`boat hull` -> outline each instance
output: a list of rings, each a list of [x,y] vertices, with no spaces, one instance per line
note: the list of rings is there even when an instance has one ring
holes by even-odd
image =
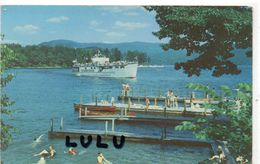
[[[120,77],[127,78],[136,78],[137,74],[138,64],[136,63],[131,63],[122,68],[118,68],[104,69],[100,71],[101,70],[90,70],[83,68],[80,67],[77,71],[74,71],[74,74],[77,76],[85,76],[102,77],[115,77],[122,78]]]
[[[81,108],[81,111],[85,112],[85,111],[87,107],[87,111],[92,111],[107,112],[112,112],[112,113],[116,112],[116,107],[114,106],[103,106],[89,105],[85,106],[85,105],[78,104],[74,104],[74,110],[78,112],[79,112]]]

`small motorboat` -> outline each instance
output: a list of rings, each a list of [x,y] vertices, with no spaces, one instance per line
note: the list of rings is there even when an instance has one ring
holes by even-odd
[[[94,105],[86,105],[78,104],[74,104],[74,110],[78,112],[79,112],[80,108],[82,110],[80,111],[85,111],[87,107],[87,111],[93,111],[108,112],[116,112],[116,108],[115,106],[101,105],[96,105],[98,106]]]

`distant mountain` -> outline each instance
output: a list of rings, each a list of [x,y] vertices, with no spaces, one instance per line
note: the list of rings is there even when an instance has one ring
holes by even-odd
[[[51,40],[53,41],[44,42],[39,44],[39,45],[52,46],[52,47],[57,46],[63,46],[73,48],[109,48],[107,49],[118,48],[121,52],[125,53],[129,50],[132,51],[136,50],[139,51],[144,52],[149,56],[151,60],[151,64],[161,65],[162,64],[167,65],[171,65],[176,63],[177,62],[185,61],[191,59],[191,58],[186,57],[185,53],[186,51],[185,50],[175,51],[171,50],[167,51],[162,50],[160,43],[135,42],[117,43],[81,43],[69,40]],[[236,50],[235,53],[237,54],[235,58],[231,60],[238,64],[243,65],[247,65],[252,64],[252,63],[251,59],[246,57],[244,54],[244,50]]]

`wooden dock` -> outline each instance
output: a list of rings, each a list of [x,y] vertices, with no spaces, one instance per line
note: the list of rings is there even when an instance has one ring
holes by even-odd
[[[154,105],[150,105],[148,109],[149,110],[146,110],[146,106],[142,104],[127,104],[115,103],[113,104],[116,108],[117,113],[118,112],[122,112],[122,110],[127,110],[127,112],[131,112],[147,114],[162,115],[167,115],[186,116],[196,116],[200,115],[207,116],[212,116],[211,110],[199,107],[193,106],[186,106],[182,107],[178,106],[172,107],[167,107]],[[85,103],[87,104],[82,104],[80,105],[82,108],[86,108],[89,105],[94,105],[96,104],[98,106],[111,106],[111,104],[107,103]],[[77,104],[75,105],[79,105],[80,104]]]
[[[133,133],[117,132],[107,131],[107,132],[95,130],[80,130],[72,129],[74,130],[60,131],[50,131],[48,132],[48,136],[50,139],[59,138],[65,139],[66,136],[69,136],[70,138],[79,139],[81,135],[82,137],[83,135],[86,139],[90,134],[94,140],[97,138],[97,135],[101,136],[102,140],[107,141],[113,141],[113,137],[115,136],[119,139],[122,135],[125,137],[125,142],[133,142],[147,144],[153,144],[170,145],[174,145],[188,147],[192,146],[195,147],[205,147],[209,148],[211,156],[212,155],[218,155],[218,146],[219,144],[222,148],[227,159],[227,164],[236,164],[235,160],[234,159],[230,153],[225,145],[221,142],[214,141],[210,140],[201,140],[186,138],[165,138],[153,136],[143,135],[138,135]]]
[[[158,102],[165,102],[167,100],[166,96],[118,96],[118,100],[120,101],[124,101],[126,102],[130,99],[132,101],[144,102],[147,97],[150,101],[152,101],[156,100]],[[193,98],[181,97],[177,97],[176,99],[178,103],[184,103],[186,100],[186,103],[188,103],[192,102],[198,104],[202,104],[207,103],[216,104],[220,102],[217,100],[215,100],[211,98]]]
[[[112,125],[116,123],[116,124],[120,124],[139,125],[152,125],[162,127],[171,127],[179,125],[181,122],[186,121],[193,121],[193,118],[187,117],[166,118],[161,118],[137,117],[119,117],[121,116],[115,117],[96,117],[86,116],[83,116],[79,117],[79,119],[87,121],[111,121],[112,123]]]
[[[70,136],[70,138],[78,138],[83,135],[83,136],[88,137],[86,136],[91,135],[94,139],[99,135],[103,138],[101,139],[113,141],[112,140],[114,136],[119,137],[123,135],[124,136],[126,141],[143,143],[148,144],[171,144],[183,146],[193,146],[208,147],[210,148],[212,142],[193,139],[177,138],[164,138],[156,136],[140,135],[138,134],[121,132],[109,131],[88,130],[84,130],[70,129],[71,130],[61,131],[49,131],[48,134],[49,138],[65,138],[66,136]]]
[[[217,152],[218,152],[217,147],[220,145],[222,148],[227,159],[227,164],[236,164],[235,160],[234,159],[228,150],[228,148],[222,143],[214,141],[208,140],[201,140],[186,138],[164,138],[155,136],[141,135],[136,134],[132,133],[116,132],[106,131],[108,132],[93,130],[82,130],[70,129],[72,130],[60,131],[50,131],[48,132],[48,136],[50,139],[59,138],[65,139],[66,136],[69,136],[70,138],[79,139],[81,135],[82,137],[83,135],[86,139],[90,134],[94,140],[96,139],[98,135],[101,136],[102,140],[106,141],[111,140],[109,141],[113,141],[113,137],[115,136],[119,138],[123,135],[125,138],[125,142],[133,142],[145,144],[153,144],[170,145],[174,145],[188,147],[205,147],[209,148],[211,156],[212,155],[218,155]]]
[[[217,153],[217,147],[220,145],[224,151],[224,153],[227,158],[227,163],[230,164],[235,164],[235,160],[234,159],[229,152],[228,149],[223,142],[208,140],[202,140],[187,138],[182,138],[170,137],[170,138],[166,136],[166,131],[162,131],[161,136],[147,135],[143,135],[135,133],[119,132],[115,131],[114,127],[114,123],[112,123],[112,128],[110,132],[108,129],[108,124],[106,120],[105,125],[105,130],[90,130],[74,129],[70,129],[64,130],[63,127],[63,118],[61,118],[61,123],[60,130],[54,130],[53,127],[53,119],[51,119],[51,124],[50,129],[48,132],[48,136],[50,139],[57,138],[61,138],[65,139],[68,135],[71,138],[75,138],[79,139],[81,135],[87,138],[90,134],[94,140],[96,139],[98,135],[101,136],[102,140],[108,140],[113,141],[113,137],[115,136],[119,139],[122,135],[125,137],[125,141],[142,143],[143,144],[152,144],[171,145],[175,145],[188,147],[193,146],[202,147],[206,147],[210,149],[211,155],[216,155]],[[112,119],[113,121],[113,118],[109,118]],[[92,118],[95,119],[97,118]]]

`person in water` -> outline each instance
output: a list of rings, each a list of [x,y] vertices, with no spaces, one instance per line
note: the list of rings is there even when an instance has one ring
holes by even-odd
[[[109,161],[105,159],[105,158],[101,152],[98,152],[97,157],[97,164],[103,164],[104,162],[111,163]]]
[[[218,146],[217,155],[212,156],[212,157],[207,159],[203,161],[201,161],[197,164],[225,164],[227,163],[225,154],[221,146]]]
[[[40,153],[33,155],[36,156],[46,157],[50,155],[48,151],[46,149],[42,150]]]
[[[77,153],[77,151],[75,149],[71,148],[69,148],[68,154],[71,155],[76,155]]]
[[[218,152],[217,150],[218,155],[215,155],[208,160],[214,161],[217,161],[218,163],[222,163],[221,164],[226,162],[226,158],[223,150],[221,146],[219,144],[218,148]]]
[[[34,156],[38,156],[45,157],[50,156],[52,159],[56,153],[55,148],[54,150],[53,146],[50,146],[49,149],[49,151],[48,151],[45,149],[39,153],[34,155]]]
[[[249,161],[242,156],[238,156],[236,159],[236,162],[239,164],[245,164],[249,162]]]
[[[46,161],[44,157],[41,157],[39,161],[38,160],[37,164],[46,164]]]
[[[55,158],[54,157],[56,153],[56,152],[52,145],[49,147],[49,153],[51,158]]]

